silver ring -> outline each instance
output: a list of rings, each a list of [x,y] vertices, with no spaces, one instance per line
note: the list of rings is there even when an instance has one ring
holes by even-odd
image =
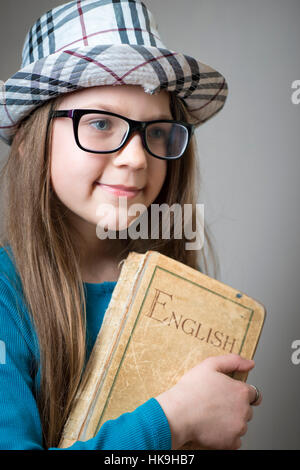
[[[254,400],[249,404],[252,405],[253,405],[259,400],[260,396],[260,392],[259,390],[255,385],[249,384],[249,385],[255,389],[256,394]]]

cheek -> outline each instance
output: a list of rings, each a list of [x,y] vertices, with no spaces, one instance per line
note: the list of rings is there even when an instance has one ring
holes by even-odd
[[[149,189],[150,189],[153,200],[157,197],[164,183],[166,177],[167,171],[167,161],[163,160],[155,159],[154,160],[150,166],[149,171],[149,175],[148,179],[149,183]]]
[[[74,148],[69,127],[71,128],[70,123],[59,122],[55,121],[53,125],[50,165],[51,165],[51,182],[54,189],[59,196],[63,188],[68,186],[68,182],[72,181],[72,172],[74,172],[74,166],[71,161],[74,150]]]
[[[78,148],[74,139],[72,129],[71,123],[58,123],[62,125],[53,127],[50,164],[51,166],[51,182],[54,190],[61,199],[66,199],[68,194],[70,198],[80,195],[88,194],[95,179],[97,179],[98,173],[101,169],[99,164],[99,160],[94,159],[85,152]]]

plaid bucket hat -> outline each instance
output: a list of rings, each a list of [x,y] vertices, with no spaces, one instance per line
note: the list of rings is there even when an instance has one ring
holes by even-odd
[[[103,85],[141,85],[147,93],[154,94],[163,89],[174,92],[184,103],[189,113],[189,122],[199,125],[215,115],[224,105],[228,91],[226,80],[219,72],[191,57],[168,49],[161,41],[153,15],[140,0],[82,0],[68,2],[49,11],[40,17],[26,35],[22,55],[22,68],[3,84],[0,100],[0,138],[10,146],[21,121],[33,111],[47,101],[59,95],[88,87]]]

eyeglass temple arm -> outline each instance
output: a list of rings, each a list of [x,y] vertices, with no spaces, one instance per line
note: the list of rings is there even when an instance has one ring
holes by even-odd
[[[73,110],[65,111],[55,110],[57,111],[52,111],[51,115],[53,116],[51,117],[68,117],[72,118],[73,116]]]

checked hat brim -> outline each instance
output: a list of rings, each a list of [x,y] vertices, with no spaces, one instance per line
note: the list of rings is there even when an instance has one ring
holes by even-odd
[[[189,114],[189,121],[197,126],[209,119],[222,109],[226,100],[228,89],[226,81],[222,74],[210,67],[187,55],[162,48],[142,45],[122,44],[112,45],[105,45],[87,46],[55,52],[24,67],[5,82],[1,90],[0,103],[0,138],[10,146],[20,122],[35,109],[47,101],[60,95],[88,87],[107,85],[141,85],[147,93],[154,94],[161,90],[174,91],[185,104]]]

